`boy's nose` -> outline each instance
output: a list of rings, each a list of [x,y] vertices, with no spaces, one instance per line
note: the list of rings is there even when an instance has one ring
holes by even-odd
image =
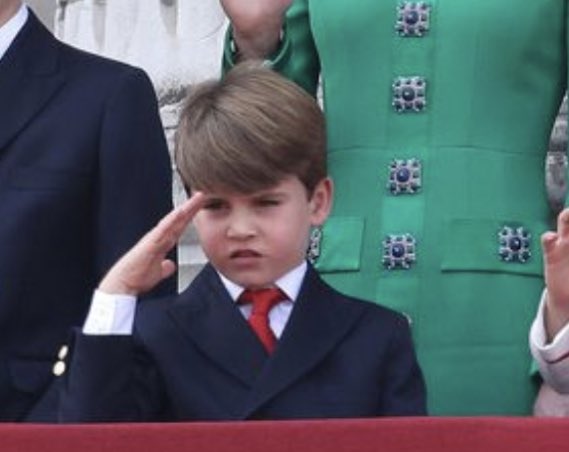
[[[254,236],[256,233],[256,228],[252,219],[246,212],[235,212],[232,216],[228,225],[227,234],[229,238],[246,238]]]

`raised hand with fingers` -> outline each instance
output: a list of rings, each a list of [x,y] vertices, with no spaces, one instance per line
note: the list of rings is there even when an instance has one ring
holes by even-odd
[[[177,266],[166,256],[177,243],[187,226],[202,206],[204,196],[198,192],[178,207],[174,209],[168,214],[132,248],[116,262],[100,283],[99,290],[109,294],[119,294],[138,295],[148,291],[175,272]]]
[[[548,293],[545,316],[546,328],[549,338],[553,338],[569,321],[569,208],[566,208],[559,214],[557,224],[557,232],[547,232],[542,235],[542,246],[544,254],[545,279],[547,287]]]
[[[279,39],[284,20],[284,15],[292,3],[292,0],[221,0],[221,4],[233,27],[233,35],[241,57],[245,59],[265,59],[278,47]]]

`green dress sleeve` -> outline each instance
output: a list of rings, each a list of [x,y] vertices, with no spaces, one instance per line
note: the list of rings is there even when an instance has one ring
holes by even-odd
[[[312,95],[316,95],[320,66],[319,60],[311,30],[309,13],[308,0],[295,0],[287,12],[281,44],[275,53],[268,58],[267,62],[277,71],[301,86]],[[232,38],[232,29],[230,25],[226,34],[223,56],[223,72],[229,70],[235,63],[235,54],[231,44]]]

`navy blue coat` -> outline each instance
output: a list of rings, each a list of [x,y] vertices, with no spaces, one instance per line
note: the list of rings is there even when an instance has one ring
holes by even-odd
[[[60,345],[66,341],[70,327],[81,323],[85,317],[93,288],[110,265],[171,208],[171,173],[169,157],[157,110],[156,97],[149,79],[141,70],[79,51],[57,41],[32,13],[0,63],[0,420],[21,420],[40,399],[52,380],[51,368]],[[171,292],[176,288],[172,280],[160,290]]]
[[[142,302],[137,310],[134,336],[86,336],[77,331],[61,405],[61,420],[66,422],[121,421],[161,421],[330,418],[410,415],[425,415],[425,390],[422,375],[416,360],[407,320],[401,315],[378,305],[344,296],[327,285],[313,269],[309,268],[288,323],[273,354],[269,357],[227,292],[214,269],[208,264],[185,291],[174,299],[166,298]]]

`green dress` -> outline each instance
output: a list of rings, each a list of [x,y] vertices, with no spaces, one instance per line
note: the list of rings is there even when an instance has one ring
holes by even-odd
[[[566,86],[568,1],[559,0],[434,0],[427,2],[404,2],[393,0],[299,0],[289,10],[281,49],[273,61],[275,67],[313,93],[321,74],[329,140],[329,169],[336,186],[333,214],[323,229],[316,265],[327,281],[344,292],[381,303],[409,315],[419,358],[426,378],[431,415],[530,414],[537,384],[530,376],[531,361],[527,337],[543,285],[539,236],[551,224],[544,179],[544,163],[550,132]],[[226,64],[231,55],[226,48]]]

